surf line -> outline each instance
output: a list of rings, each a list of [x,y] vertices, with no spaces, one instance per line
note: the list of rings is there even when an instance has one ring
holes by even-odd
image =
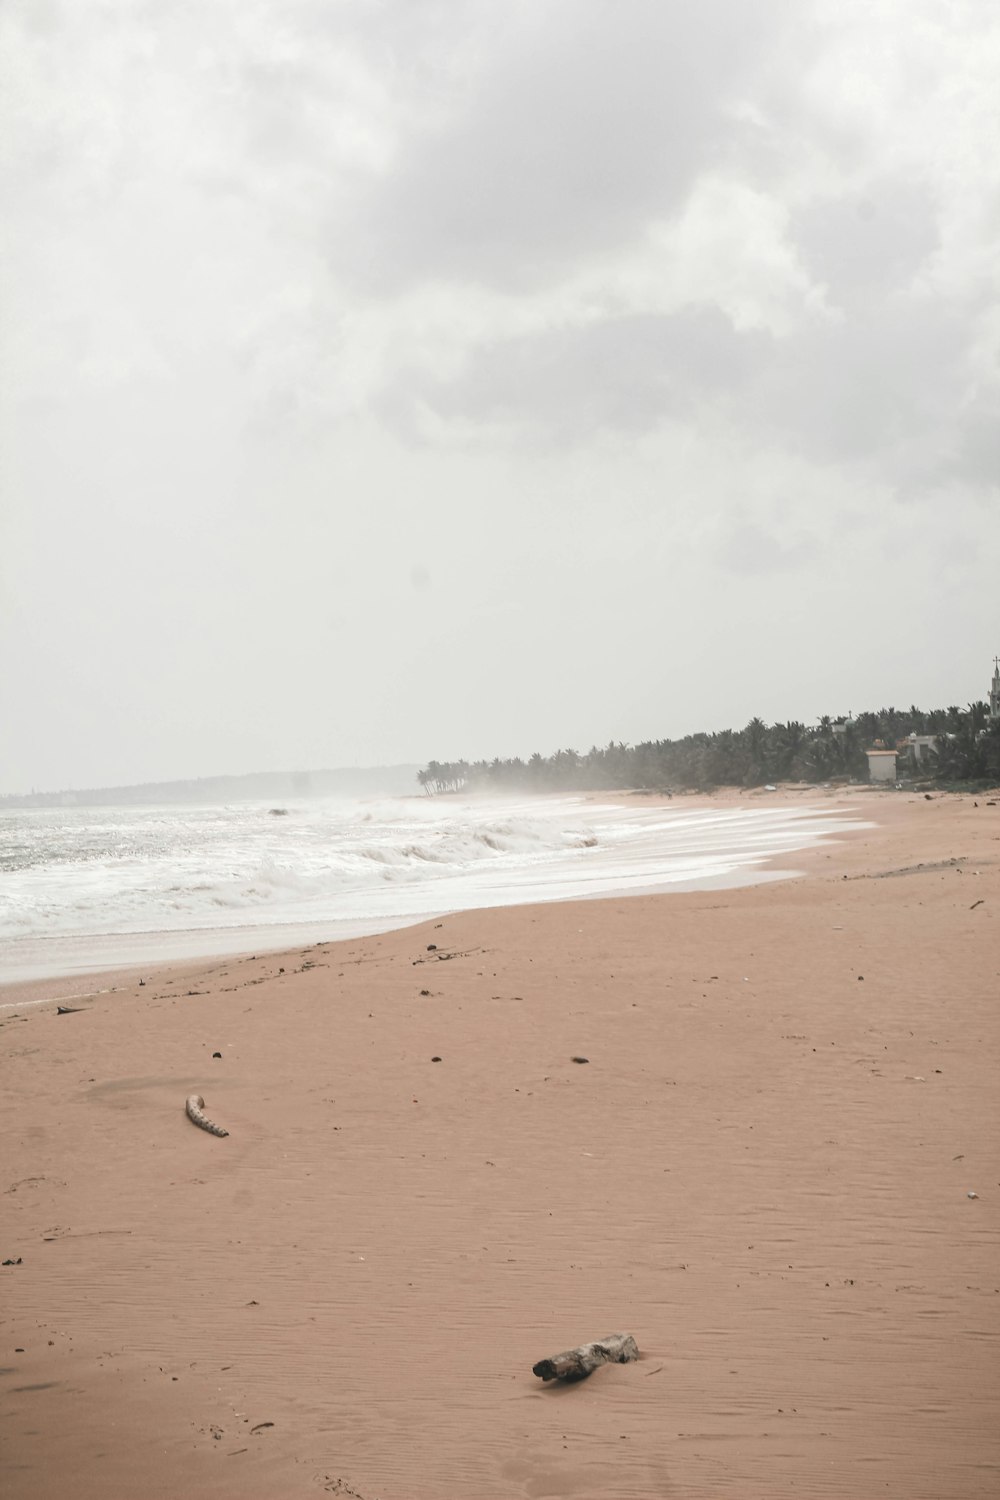
[[[115,986],[101,989],[64,996],[46,997],[38,999],[28,999],[16,1002],[0,1002],[0,1010],[19,1010],[24,1008],[50,1004],[60,1004],[78,999],[90,999],[102,995],[115,992]]]

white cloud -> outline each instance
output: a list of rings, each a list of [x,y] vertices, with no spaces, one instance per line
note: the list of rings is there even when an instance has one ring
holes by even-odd
[[[977,0],[797,0],[793,3],[565,0],[208,1],[195,9],[149,0],[10,0],[1,11],[0,187],[7,205],[3,271],[1,622],[19,643],[0,680],[15,731],[0,786],[93,782],[275,764],[524,750],[566,741],[673,732],[761,714],[806,717],[834,706],[814,683],[816,665],[855,708],[872,696],[966,699],[953,664],[990,656],[998,557],[997,490],[1000,20]],[[752,634],[768,642],[720,699],[719,675],[733,642]],[[867,651],[867,602],[876,601],[889,643],[884,663]]]

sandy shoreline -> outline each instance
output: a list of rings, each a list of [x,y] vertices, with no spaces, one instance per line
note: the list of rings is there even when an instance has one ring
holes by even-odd
[[[998,1363],[1000,840],[999,799],[852,794],[843,799],[880,826],[794,858],[810,878],[748,888],[479,911],[338,945],[158,969],[59,1016],[54,1004],[2,1012],[4,1180],[3,1295],[4,1490],[8,1496],[294,1497],[337,1492],[370,1500],[504,1500],[508,1497],[813,1496],[971,1497],[995,1494],[1000,1478]],[[634,1333],[644,1357],[567,1390],[544,1388],[530,1373],[537,1358],[616,1329]],[[195,1089],[231,1136],[219,1141],[187,1123],[182,1102]]]
[[[25,975],[0,972],[0,1017],[14,1005],[93,997],[146,982],[158,974],[195,976],[215,964],[255,954],[272,957],[319,943],[350,941],[440,920],[449,910],[439,910],[422,916],[398,915],[381,920],[373,917],[217,929],[98,935],[58,934],[37,944],[47,955],[46,967],[39,973]],[[807,804],[825,814],[844,810],[857,821],[867,819],[866,801],[880,794],[867,788],[851,788],[849,792],[810,784],[784,784],[776,795],[759,787],[748,791],[724,787],[711,794],[686,793],[669,796],[660,793],[618,792],[583,794],[580,803],[617,804],[631,809],[661,806],[680,813],[731,807]],[[756,869],[735,868],[730,875],[715,879],[700,877],[644,892],[678,894],[688,890],[727,890],[800,873],[809,863],[810,851],[803,848],[763,858]],[[135,950],[135,959],[95,959],[96,953],[117,947]],[[587,899],[608,899],[625,893],[601,892]]]
[[[366,815],[359,820],[374,835],[367,848],[347,838],[350,820],[325,842],[322,869],[293,838],[279,850],[258,845],[255,875],[243,870],[249,885],[238,894],[249,901],[236,922],[211,920],[234,897],[232,868],[224,876],[213,849],[204,850],[206,865],[190,887],[152,860],[143,925],[138,922],[131,892],[110,886],[89,912],[94,931],[77,931],[64,920],[74,904],[68,884],[35,890],[39,909],[0,946],[0,1013],[17,999],[46,994],[48,981],[56,975],[63,995],[112,986],[120,974],[131,984],[157,966],[203,966],[223,957],[281,952],[324,942],[352,940],[429,921],[456,911],[561,899],[601,899],[618,894],[729,888],[789,874],[768,850],[786,849],[786,862],[794,858],[796,842],[837,835],[840,816],[833,788],[788,785],[781,788],[667,796],[630,793],[501,797],[474,794],[460,802],[444,798],[441,811],[422,822],[427,798],[410,799],[422,812],[406,832]],[[273,906],[261,893],[275,888],[268,862],[279,858],[286,883],[313,882],[311,901]],[[551,841],[553,813],[580,837],[593,833],[587,858],[552,859],[560,840]],[[456,813],[474,850],[495,836],[515,841],[493,870],[469,857],[455,824]],[[398,882],[388,864],[410,861],[407,877],[443,861],[446,878]],[[359,859],[367,869],[356,886],[338,889],[336,871],[344,878],[344,859]],[[177,889],[193,900],[185,925],[175,925]],[[632,831],[625,840],[605,826],[624,810]],[[534,870],[525,849],[536,853],[538,837],[551,862]],[[732,838],[723,851],[715,840],[720,812]],[[316,893],[327,881],[326,898],[316,903]],[[314,823],[307,813],[299,837]],[[167,887],[156,895],[158,877]]]

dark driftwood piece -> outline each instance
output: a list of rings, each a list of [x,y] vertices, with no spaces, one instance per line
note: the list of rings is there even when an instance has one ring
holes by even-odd
[[[601,1365],[608,1362],[625,1363],[639,1359],[638,1347],[632,1335],[617,1333],[608,1336],[602,1340],[586,1344],[536,1363],[533,1367],[533,1374],[545,1381],[555,1380],[574,1381],[585,1378]]]

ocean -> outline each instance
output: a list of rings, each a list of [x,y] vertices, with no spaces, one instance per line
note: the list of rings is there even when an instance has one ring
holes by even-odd
[[[0,812],[0,983],[229,953],[264,950],[389,930],[457,910],[607,895],[744,884],[789,873],[760,867],[772,857],[790,855],[859,824],[841,812],[756,798],[744,805],[622,804],[565,797],[505,799],[445,797],[358,801],[338,799],[292,802],[279,809],[260,803],[204,806],[36,809]]]

